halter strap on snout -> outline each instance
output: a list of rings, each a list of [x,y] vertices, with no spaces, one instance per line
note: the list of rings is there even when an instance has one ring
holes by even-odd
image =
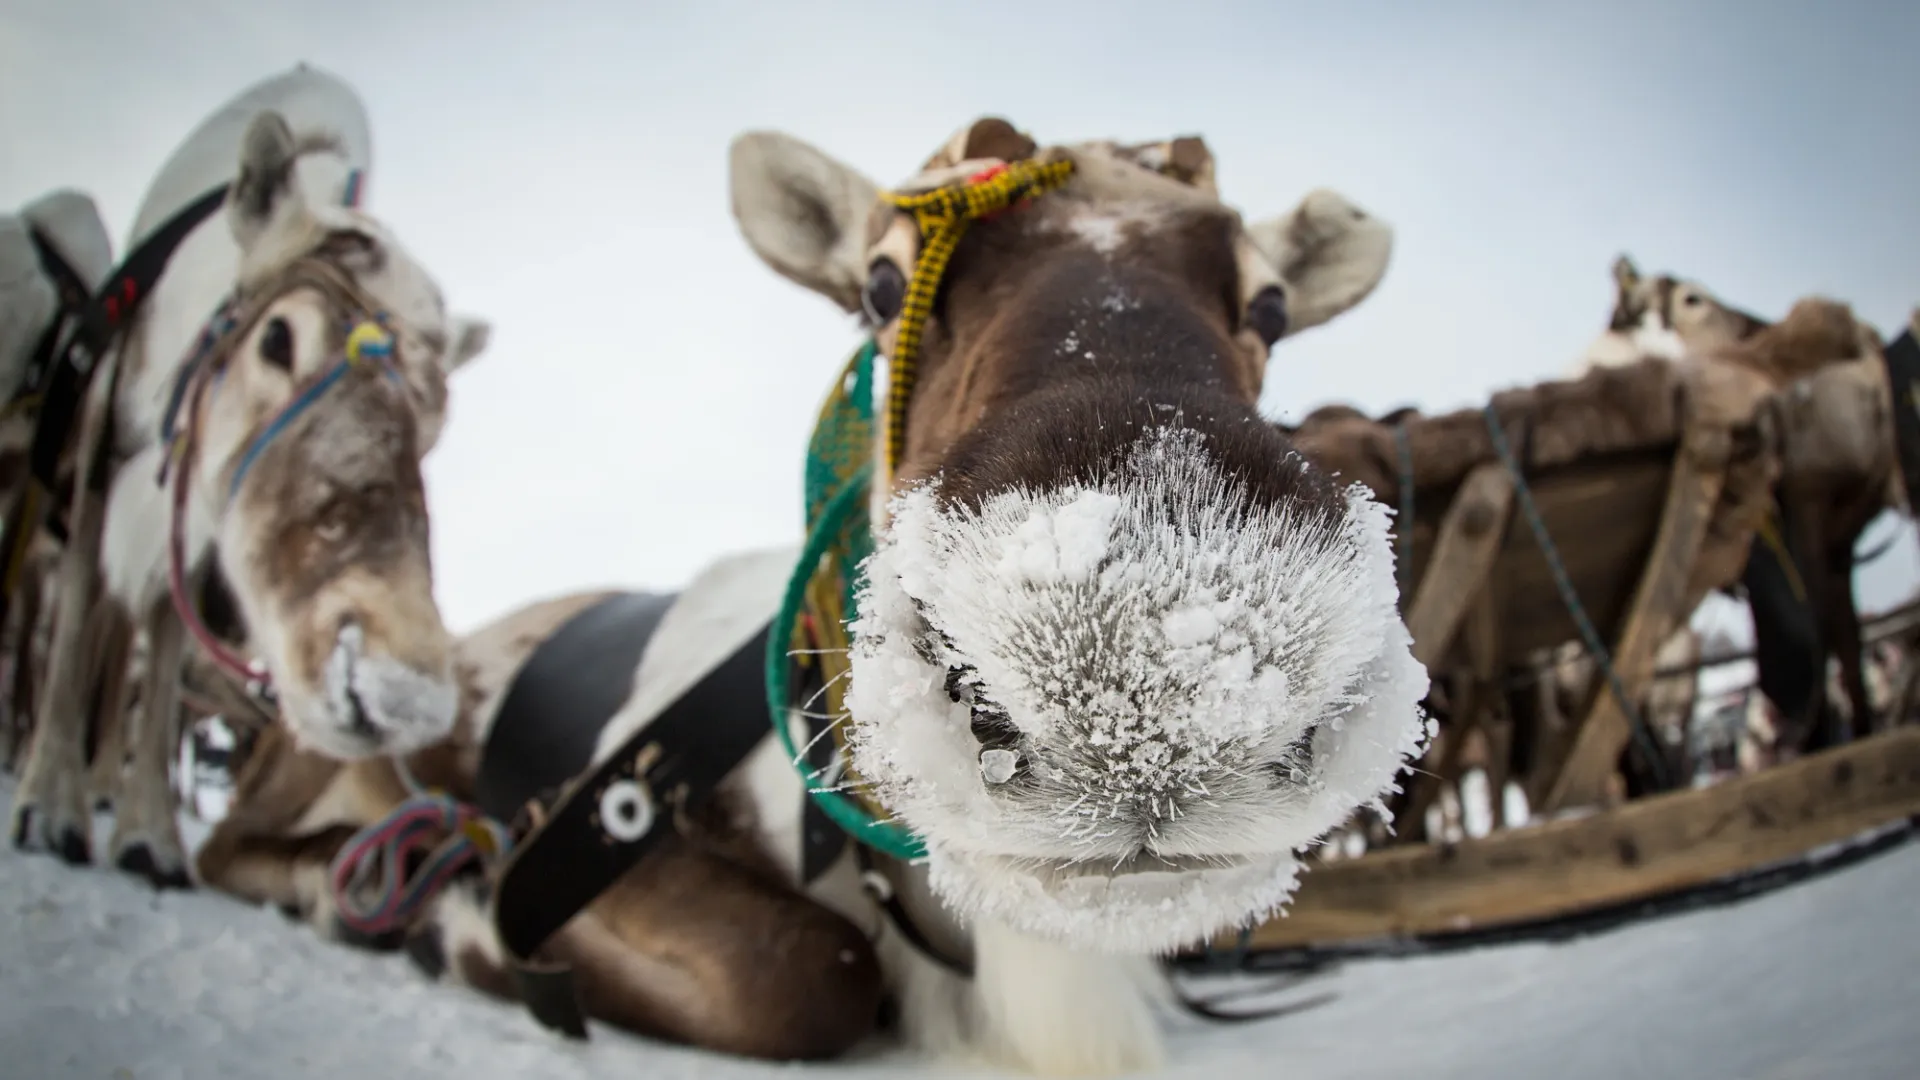
[[[894,207],[912,214],[923,240],[906,288],[889,365],[888,405],[883,419],[885,481],[891,480],[904,448],[905,413],[914,385],[920,339],[948,263],[971,221],[989,219],[1065,184],[1076,168],[1070,158],[1042,164],[1030,160],[996,165],[967,178],[962,184],[913,195],[883,193],[882,197]]]
[[[359,322],[349,333],[342,358],[300,392],[270,420],[248,444],[237,465],[229,485],[229,499],[238,494],[243,480],[264,449],[302,414],[336,385],[349,371],[377,364],[397,383],[401,375],[393,364],[393,338],[383,325],[384,315],[376,314],[373,318]]]

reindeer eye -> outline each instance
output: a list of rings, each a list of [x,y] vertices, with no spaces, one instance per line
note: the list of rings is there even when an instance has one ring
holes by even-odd
[[[1682,305],[1689,307],[1693,307],[1702,303],[1702,298],[1699,294],[1691,293],[1685,293],[1682,298]]]
[[[906,283],[902,270],[889,258],[882,257],[874,260],[869,269],[868,277],[861,295],[862,309],[873,327],[878,328],[892,321],[901,311],[905,299]]]
[[[1277,286],[1267,286],[1254,296],[1248,306],[1243,324],[1255,331],[1269,348],[1285,334],[1288,326],[1287,304],[1284,292]]]
[[[284,371],[292,369],[294,348],[292,330],[283,318],[275,317],[268,321],[261,335],[259,346],[260,355],[267,363]]]

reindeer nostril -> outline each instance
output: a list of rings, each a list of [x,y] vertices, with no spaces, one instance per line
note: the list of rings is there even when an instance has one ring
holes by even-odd
[[[970,728],[973,738],[984,748],[991,749],[995,748],[1006,749],[1012,748],[1019,740],[1019,731],[1004,711],[989,705],[976,704],[972,710]]]
[[[349,730],[355,734],[369,736],[377,734],[377,729],[358,691],[349,691],[348,698],[350,709]]]

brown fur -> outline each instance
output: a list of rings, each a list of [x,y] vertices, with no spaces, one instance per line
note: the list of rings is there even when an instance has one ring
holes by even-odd
[[[1171,423],[1197,428],[1260,500],[1305,499],[1331,515],[1343,506],[1332,487],[1285,464],[1290,446],[1255,410],[1268,349],[1240,324],[1239,216],[1185,182],[1084,154],[1075,185],[968,230],[945,271],[941,300],[924,336],[897,486],[941,473],[943,498],[971,503],[1011,486],[1044,487],[1084,480],[1106,470],[1147,427]],[[1070,225],[1076,216],[1117,198],[1156,205],[1156,219],[1130,223],[1115,251],[1099,253]],[[963,147],[967,157],[999,156],[1022,148],[1008,140],[1005,122],[991,119],[974,124]],[[1128,298],[1119,310],[1103,310],[1102,303],[1114,295]],[[1194,170],[1204,146],[1183,151]]]

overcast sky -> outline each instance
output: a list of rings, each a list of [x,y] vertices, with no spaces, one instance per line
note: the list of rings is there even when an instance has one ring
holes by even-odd
[[[818,402],[857,338],[851,320],[757,262],[727,212],[727,141],[745,128],[780,127],[888,182],[901,179],[957,127],[983,114],[1003,114],[1043,142],[1202,134],[1215,153],[1224,196],[1252,217],[1284,212],[1311,186],[1331,185],[1397,225],[1397,251],[1383,286],[1353,313],[1276,349],[1262,407],[1283,418],[1334,400],[1376,411],[1413,402],[1431,411],[1477,404],[1492,390],[1557,376],[1602,328],[1611,300],[1609,261],[1625,250],[1648,272],[1673,270],[1768,318],[1810,292],[1838,296],[1887,332],[1920,300],[1920,5],[1873,2],[1640,3],[1240,3],[696,4],[189,0],[0,0],[0,205],[14,206],[63,184],[91,192],[121,243],[148,179],[193,125],[248,84],[304,60],[346,77],[368,102],[376,147],[368,201],[437,275],[452,304],[495,323],[492,349],[454,380],[450,429],[428,464],[439,592],[450,624],[463,630],[521,603],[580,587],[676,585],[717,554],[798,539],[803,444]],[[1864,606],[1882,608],[1920,579],[1920,552],[1910,535],[1859,584]]]

